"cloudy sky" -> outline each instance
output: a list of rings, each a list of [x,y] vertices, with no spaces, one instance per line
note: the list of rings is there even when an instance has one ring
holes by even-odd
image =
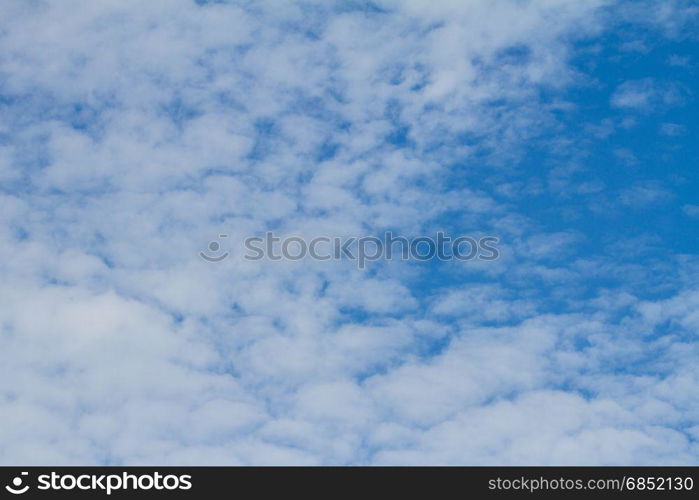
[[[652,0],[239,1],[4,1],[0,14],[0,464],[687,464],[699,461],[699,170],[699,2]],[[271,230],[281,235],[376,236],[388,230],[404,235],[495,235],[501,239],[497,261],[377,261],[360,270],[350,261],[245,261],[241,240]],[[197,255],[216,239],[230,256],[216,265]]]

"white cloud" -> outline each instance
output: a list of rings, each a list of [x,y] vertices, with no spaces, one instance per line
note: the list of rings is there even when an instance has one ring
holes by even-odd
[[[611,103],[613,107],[620,108],[636,109],[650,111],[657,111],[658,108],[676,104],[682,101],[683,98],[680,90],[671,85],[664,85],[657,82],[650,78],[646,79],[627,81],[618,86],[611,98]]]

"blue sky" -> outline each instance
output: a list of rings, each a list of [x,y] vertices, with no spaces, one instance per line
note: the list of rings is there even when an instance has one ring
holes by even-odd
[[[18,464],[695,464],[699,455],[699,381],[698,138],[699,4],[689,1],[554,1],[206,2],[178,0],[146,2],[9,1],[0,16],[0,463]],[[496,235],[501,241],[498,261],[372,262],[365,271],[348,261],[245,261],[241,241],[272,229],[281,236],[433,235]],[[231,257],[214,266],[197,257],[221,233]]]

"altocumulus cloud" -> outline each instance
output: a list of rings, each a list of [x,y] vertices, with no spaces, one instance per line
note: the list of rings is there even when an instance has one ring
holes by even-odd
[[[0,462],[35,464],[527,464],[695,463],[699,456],[699,342],[699,267],[692,241],[669,240],[662,228],[687,222],[688,186],[697,181],[672,157],[695,138],[697,126],[677,109],[693,105],[687,44],[696,44],[697,11],[689,2],[411,1],[344,2],[36,1],[4,1],[0,30]],[[361,272],[351,262],[247,262],[232,243],[271,229],[288,235],[429,234],[497,234],[502,258],[494,262],[376,262]],[[622,49],[638,38],[661,54],[625,80],[607,69],[634,55]],[[227,233],[231,258],[212,266],[196,256],[214,237]],[[641,147],[651,132],[666,150],[654,156]],[[657,134],[661,123],[675,123],[685,134]],[[661,82],[655,65],[680,58],[688,63],[665,67]],[[617,142],[639,161],[618,161]]]

